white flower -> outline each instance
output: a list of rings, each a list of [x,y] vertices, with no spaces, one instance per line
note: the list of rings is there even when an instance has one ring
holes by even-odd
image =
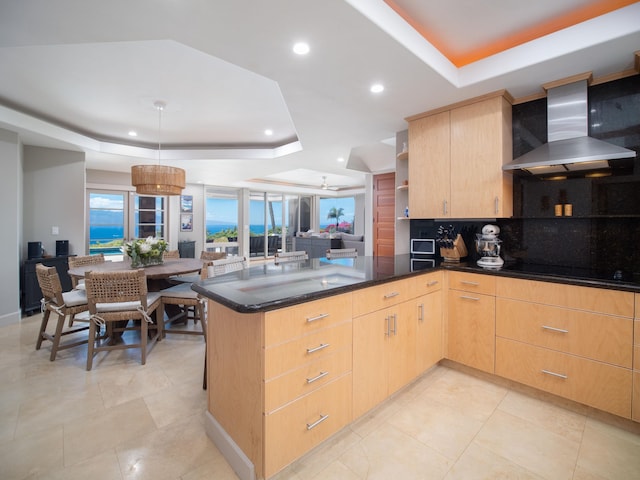
[[[150,252],[152,249],[152,245],[149,243],[145,242],[140,244],[140,253],[143,254]]]

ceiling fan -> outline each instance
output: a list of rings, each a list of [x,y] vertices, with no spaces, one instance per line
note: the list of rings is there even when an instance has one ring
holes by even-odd
[[[359,187],[347,184],[341,185],[331,185],[327,182],[327,178],[326,176],[322,176],[322,182],[319,187],[323,190],[337,191],[350,190],[360,188],[362,187]]]
[[[326,176],[322,176],[322,180],[323,179],[321,184],[320,187],[323,190],[330,190],[335,191],[339,189],[339,187],[335,186],[330,186],[327,182],[327,178]]]

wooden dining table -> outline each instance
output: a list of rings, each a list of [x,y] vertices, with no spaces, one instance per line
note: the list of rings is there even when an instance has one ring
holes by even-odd
[[[147,279],[148,291],[158,291],[171,285],[168,279],[173,276],[199,272],[203,265],[203,260],[192,258],[180,258],[176,259],[167,259],[160,265],[147,266],[143,268]],[[126,259],[122,261],[107,261],[103,263],[80,266],[68,270],[69,276],[74,277],[78,279],[83,278],[88,271],[106,272],[126,270],[132,270],[130,259]]]

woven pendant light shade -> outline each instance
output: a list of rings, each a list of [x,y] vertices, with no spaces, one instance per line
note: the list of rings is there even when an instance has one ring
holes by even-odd
[[[162,112],[166,106],[165,102],[159,100],[153,103],[158,112],[158,165],[137,165],[131,167],[131,179],[132,185],[136,187],[136,193],[147,195],[180,195],[186,186],[185,177],[185,171],[180,168],[169,166],[160,165],[161,153],[161,148],[160,135],[162,123]]]
[[[131,177],[132,185],[136,187],[137,194],[156,195],[180,195],[185,186],[185,170],[176,167],[160,165],[137,165],[131,167]]]

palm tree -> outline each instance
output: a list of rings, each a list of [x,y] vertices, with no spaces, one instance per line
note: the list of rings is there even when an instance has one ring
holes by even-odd
[[[332,207],[329,211],[326,219],[330,219],[335,218],[336,220],[336,230],[338,229],[339,219],[341,217],[344,215],[344,210],[341,206],[340,208]]]

